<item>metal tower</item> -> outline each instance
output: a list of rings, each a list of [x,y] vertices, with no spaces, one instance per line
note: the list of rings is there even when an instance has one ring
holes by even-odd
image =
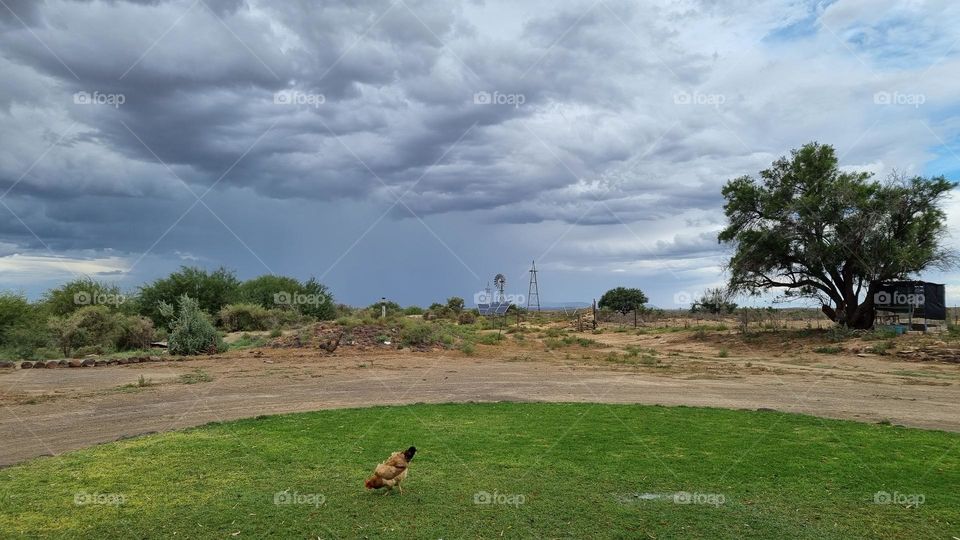
[[[527,298],[527,310],[529,311],[532,305],[535,305],[538,312],[541,311],[539,298],[539,294],[537,278],[537,271],[535,265],[535,261],[532,261],[532,267],[530,271],[530,279]]]

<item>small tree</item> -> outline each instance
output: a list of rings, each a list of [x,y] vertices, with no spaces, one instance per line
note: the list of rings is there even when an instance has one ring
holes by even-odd
[[[69,356],[74,349],[80,347],[94,347],[101,350],[117,350],[136,346],[152,334],[152,323],[147,326],[138,316],[127,317],[103,305],[85,306],[68,316],[60,317],[49,317],[48,328],[52,334],[58,347],[65,356]]]
[[[168,350],[171,354],[184,355],[212,354],[226,350],[225,344],[206,314],[200,309],[198,301],[183,294],[179,299],[179,309],[175,310],[173,306],[162,301],[159,306],[161,315],[171,321],[168,342]]]
[[[460,297],[450,297],[447,301],[446,307],[457,317],[463,310],[465,305],[465,300]]]
[[[648,300],[646,296],[640,289],[634,288],[626,288],[621,286],[607,291],[602,296],[598,304],[601,309],[609,309],[625,315],[626,314],[633,311],[641,311]]]
[[[730,314],[734,312],[738,305],[730,300],[735,296],[729,288],[723,287],[716,288],[707,288],[702,295],[700,299],[694,302],[691,307],[691,313],[697,313],[701,312],[713,314]]]

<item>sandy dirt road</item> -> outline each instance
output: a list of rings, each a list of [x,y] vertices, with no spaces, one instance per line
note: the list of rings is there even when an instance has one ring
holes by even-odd
[[[662,352],[655,365],[630,365],[598,360],[600,352],[523,350],[504,346],[482,348],[471,358],[458,352],[352,351],[344,347],[331,357],[309,350],[236,351],[225,356],[184,361],[73,369],[16,370],[0,374],[0,465],[4,466],[42,455],[51,455],[131,436],[260,415],[334,408],[416,403],[514,401],[545,401],[685,405],[748,409],[770,409],[869,422],[887,421],[914,427],[960,431],[960,366],[953,364],[922,364],[886,359],[847,357],[820,358],[779,352],[734,349],[730,358],[719,358],[709,349],[717,344],[693,344],[668,337],[652,343]],[[603,347],[616,348],[637,337],[603,336]],[[141,375],[150,386],[135,386]]]

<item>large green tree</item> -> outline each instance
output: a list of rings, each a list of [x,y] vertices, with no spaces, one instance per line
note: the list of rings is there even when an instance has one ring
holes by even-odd
[[[240,282],[232,271],[222,268],[209,273],[206,269],[184,266],[178,271],[141,287],[138,305],[141,314],[147,316],[158,326],[165,326],[167,321],[160,309],[160,303],[175,304],[183,295],[187,295],[198,303],[200,309],[210,314],[217,313],[225,305],[234,302],[238,299]]]
[[[88,305],[104,305],[112,309],[118,309],[125,303],[126,299],[117,285],[94,280],[88,277],[81,277],[68,282],[59,287],[48,290],[43,294],[42,303],[51,315],[58,316],[64,316],[69,315]]]
[[[809,143],[759,173],[759,178],[745,176],[729,181],[722,190],[728,223],[718,239],[735,247],[729,266],[733,289],[754,293],[781,288],[787,298],[807,297],[818,300],[826,316],[840,324],[855,328],[871,328],[875,317],[874,296],[881,281],[908,277],[932,266],[942,268],[950,266],[954,257],[942,246],[946,230],[942,201],[956,185],[942,177],[928,178],[893,175],[887,182],[874,181],[871,173],[841,171],[833,146]]]
[[[314,317],[321,320],[331,319],[336,316],[336,308],[333,302],[333,298],[327,287],[312,277],[303,283],[295,278],[277,275],[266,274],[244,282],[239,286],[238,293],[240,300],[259,305],[266,308],[288,308],[295,309],[302,314]]]
[[[624,314],[634,311],[638,311],[643,309],[644,305],[648,300],[647,296],[639,289],[635,288],[626,288],[621,286],[607,291],[603,294],[598,303],[599,307],[609,309]]]

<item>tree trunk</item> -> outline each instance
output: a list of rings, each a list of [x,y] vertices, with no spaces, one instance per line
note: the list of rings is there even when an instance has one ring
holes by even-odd
[[[858,298],[850,298],[836,308],[827,305],[823,305],[821,309],[824,314],[833,321],[842,326],[854,329],[869,329],[873,327],[876,314],[876,310],[874,304],[874,297],[876,290],[872,283],[868,288],[865,299],[862,303],[858,303]]]

